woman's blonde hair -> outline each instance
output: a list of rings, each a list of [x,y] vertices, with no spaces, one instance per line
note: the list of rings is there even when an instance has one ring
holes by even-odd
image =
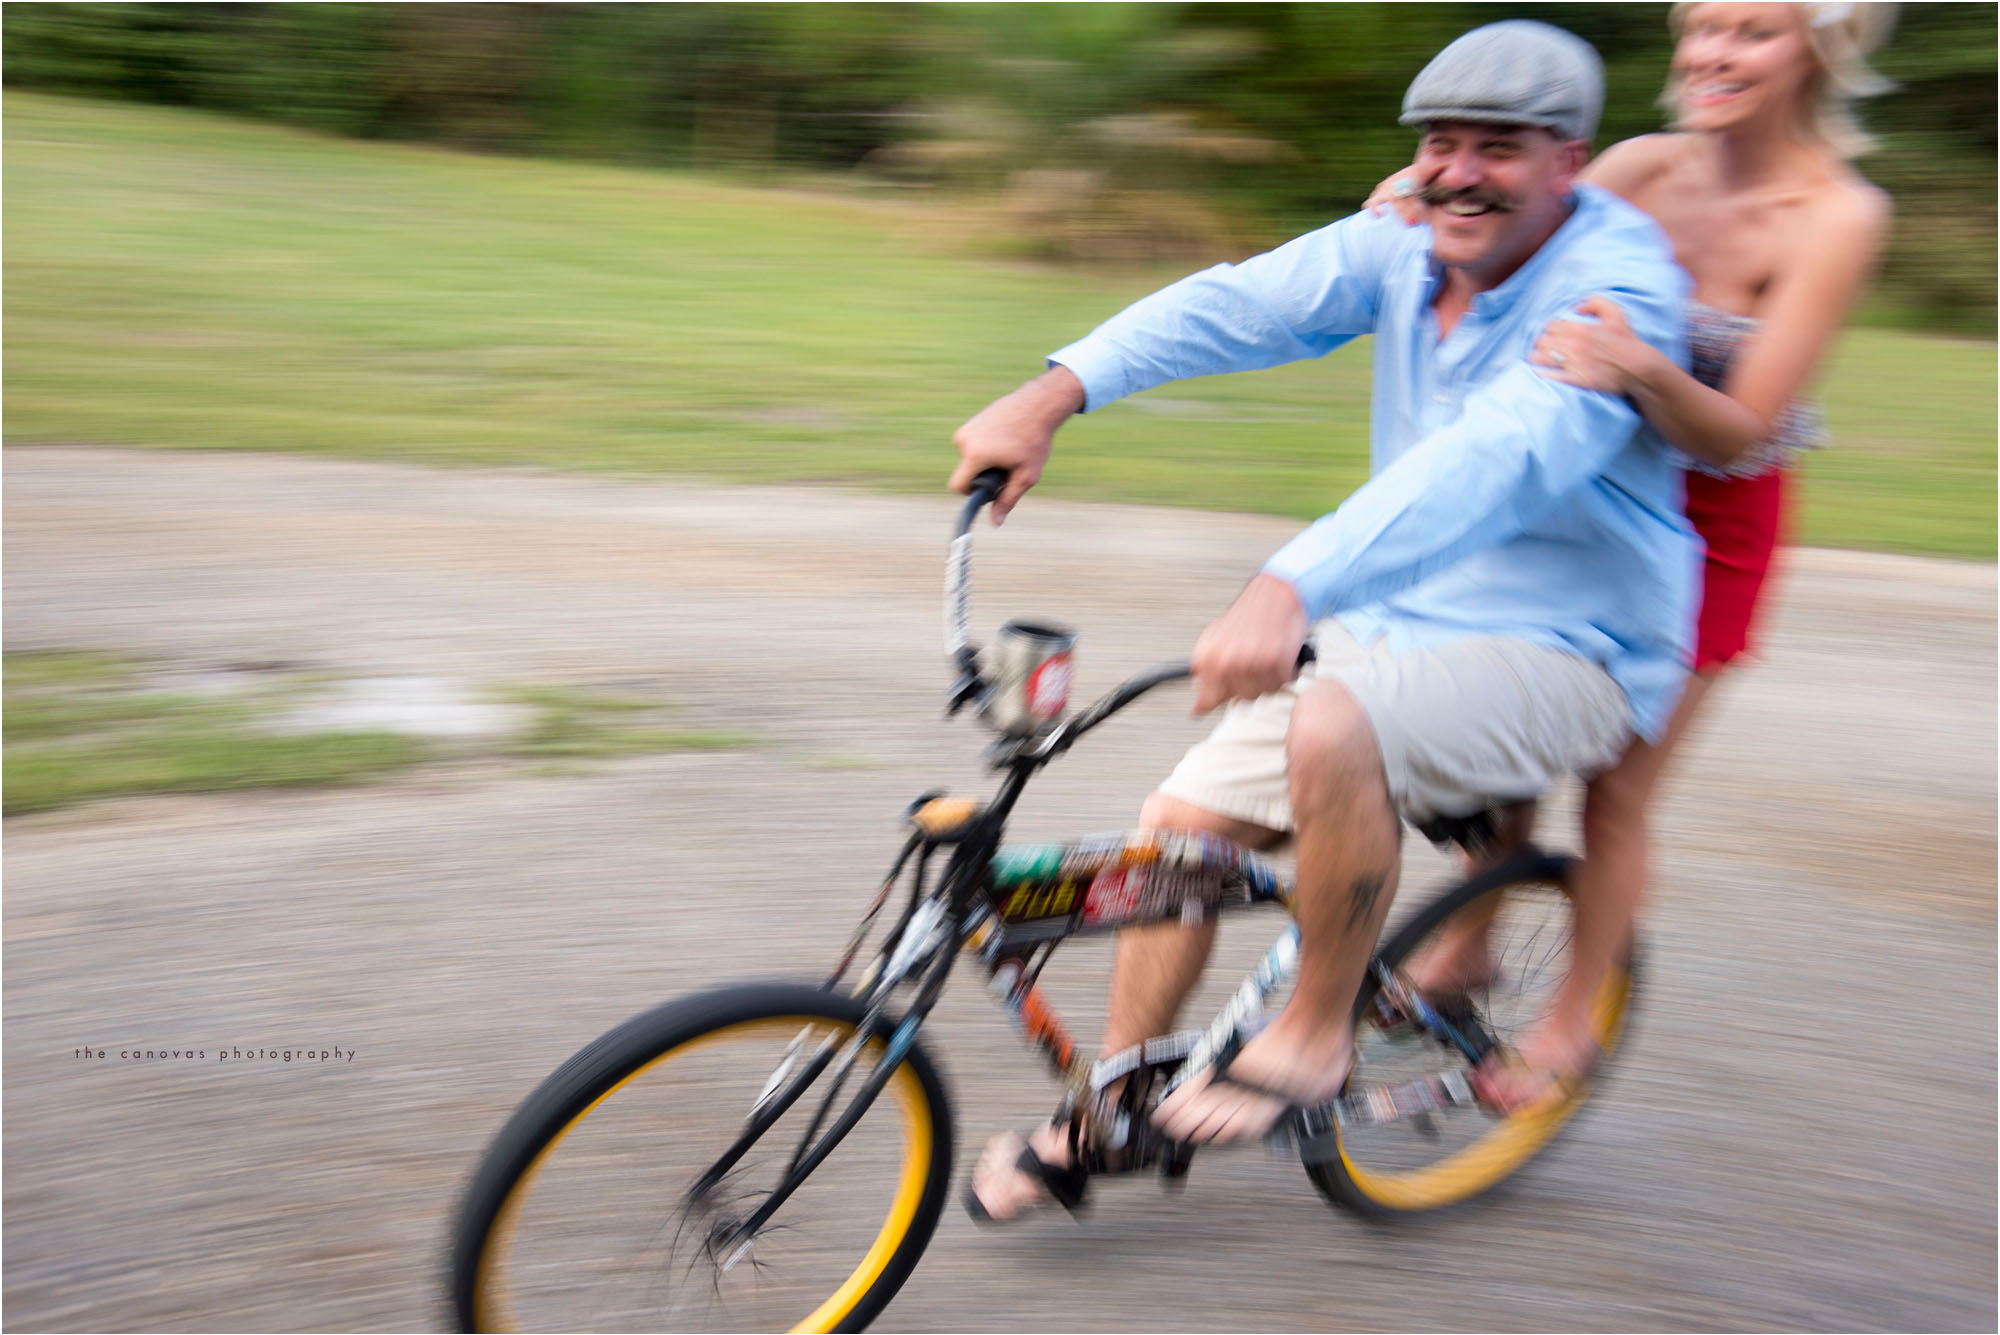
[[[1865,154],[1877,146],[1856,117],[1854,102],[1893,90],[1895,84],[1879,75],[1868,63],[1868,57],[1886,43],[1894,25],[1898,6],[1893,3],[1803,3],[1807,41],[1819,64],[1811,84],[1804,114],[1804,129],[1846,159]],[[1678,116],[1681,104],[1681,77],[1672,73],[1658,104]],[[1694,2],[1685,0],[1670,7],[1670,32],[1678,40]]]

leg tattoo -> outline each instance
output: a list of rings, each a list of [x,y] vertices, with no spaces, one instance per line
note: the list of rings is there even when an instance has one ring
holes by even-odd
[[[1387,884],[1387,877],[1378,873],[1365,873],[1356,878],[1350,889],[1350,899],[1347,923],[1350,930],[1356,930],[1365,926],[1371,918]]]

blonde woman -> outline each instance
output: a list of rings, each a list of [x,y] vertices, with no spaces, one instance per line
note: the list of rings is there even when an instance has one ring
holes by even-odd
[[[1786,513],[1797,451],[1822,443],[1818,414],[1801,398],[1877,259],[1889,224],[1889,199],[1854,171],[1848,160],[1871,146],[1850,112],[1850,102],[1888,87],[1866,64],[1893,24],[1893,4],[1696,3],[1675,6],[1669,18],[1677,41],[1663,104],[1675,111],[1674,131],[1616,143],[1587,168],[1582,179],[1614,191],[1658,219],[1695,284],[1688,314],[1692,375],[1631,334],[1617,305],[1599,296],[1577,308],[1584,320],[1551,323],[1530,357],[1552,379],[1630,397],[1654,427],[1689,455],[1687,514],[1708,545],[1697,655],[1684,697],[1660,743],[1635,742],[1619,765],[1589,784],[1584,816],[1586,858],[1579,873],[1577,937],[1571,970],[1549,1015],[1524,1038],[1516,1062],[1482,1073],[1483,1094],[1503,1107],[1524,1107],[1588,1075],[1599,1054],[1590,1029],[1591,1000],[1628,934],[1648,876],[1648,805],[1666,763],[1720,672],[1746,650]],[[1482,934],[1470,931],[1426,964],[1423,984],[1437,990],[1478,984],[1489,969]],[[1369,205],[1396,204],[1407,219],[1424,183],[1408,170],[1383,183]]]

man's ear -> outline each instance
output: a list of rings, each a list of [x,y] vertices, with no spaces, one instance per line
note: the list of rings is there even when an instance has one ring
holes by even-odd
[[[1591,157],[1591,146],[1588,140],[1561,141],[1558,145],[1558,167],[1561,186],[1566,189],[1575,182]]]

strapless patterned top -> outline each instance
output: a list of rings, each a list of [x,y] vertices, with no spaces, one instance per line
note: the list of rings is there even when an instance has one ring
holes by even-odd
[[[1769,435],[1731,464],[1721,468],[1690,457],[1689,467],[1712,476],[1727,478],[1748,478],[1795,465],[1799,451],[1823,447],[1829,440],[1820,409],[1811,400],[1795,399],[1780,412]],[[1695,300],[1687,305],[1687,331],[1694,377],[1703,385],[1720,390],[1738,351],[1754,334],[1761,323],[1753,317],[1731,314]]]

